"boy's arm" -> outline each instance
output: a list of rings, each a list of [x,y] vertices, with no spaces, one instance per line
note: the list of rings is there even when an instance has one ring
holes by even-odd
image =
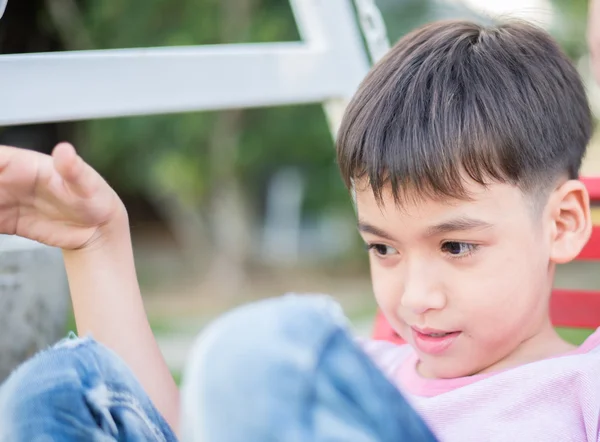
[[[76,250],[62,250],[66,267],[78,334],[82,336],[90,334],[97,340],[113,350],[125,361],[136,376],[155,405],[176,433],[178,429],[179,403],[179,392],[155,340],[145,313],[135,271],[127,214],[124,209],[119,217],[103,227],[103,231],[93,243],[82,249]]]
[[[63,250],[78,331],[81,335],[88,334],[114,351],[128,364],[157,408],[174,430],[178,430],[179,403],[178,390],[153,337],[144,309],[135,271],[127,214],[122,202],[102,177],[79,157],[71,145],[61,144],[55,148],[52,156],[13,147],[0,146],[0,233],[22,236]]]

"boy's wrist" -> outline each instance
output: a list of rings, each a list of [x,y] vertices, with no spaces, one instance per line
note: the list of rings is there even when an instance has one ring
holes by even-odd
[[[139,293],[135,271],[135,267],[127,212],[124,207],[118,210],[110,221],[98,227],[92,237],[84,246],[77,249],[63,249],[62,252],[73,299],[84,297],[89,298],[95,291],[102,299],[112,293],[116,293],[117,289]]]
[[[63,250],[63,253],[69,254],[78,254],[77,252],[83,253],[104,248],[108,246],[113,248],[115,245],[124,246],[123,242],[130,242],[130,236],[129,219],[127,211],[124,205],[119,200],[119,205],[108,222],[98,227],[90,239],[80,248],[72,250]]]
[[[119,199],[119,205],[115,213],[108,222],[98,228],[98,242],[110,242],[114,239],[122,240],[124,235],[128,237],[130,236],[130,230],[128,213],[123,203]]]

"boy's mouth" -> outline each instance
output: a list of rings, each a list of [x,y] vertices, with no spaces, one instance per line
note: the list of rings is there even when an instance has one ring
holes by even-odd
[[[420,329],[415,327],[411,327],[415,345],[421,352],[429,354],[440,354],[447,350],[461,333],[460,331],[453,331],[451,332],[426,328],[427,329]]]

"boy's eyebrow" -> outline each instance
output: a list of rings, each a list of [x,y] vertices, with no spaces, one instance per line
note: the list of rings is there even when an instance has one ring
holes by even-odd
[[[461,217],[445,221],[439,224],[428,227],[424,236],[433,236],[446,233],[458,231],[476,230],[486,229],[492,227],[493,225],[485,221],[467,217]]]
[[[392,235],[391,235],[379,228],[359,220],[358,225],[358,229],[360,232],[369,233],[391,241],[395,240]]]
[[[465,217],[458,217],[460,218],[453,219],[428,227],[425,234],[428,237],[456,231],[463,231],[479,229],[485,229],[493,227],[493,225],[485,221],[477,219]],[[358,225],[358,229],[360,232],[369,233],[391,241],[395,240],[394,237],[383,230],[367,223],[359,220]]]

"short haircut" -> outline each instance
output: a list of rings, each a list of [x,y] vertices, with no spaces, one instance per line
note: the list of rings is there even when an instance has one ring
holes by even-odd
[[[525,22],[517,21],[491,26],[484,26],[465,21],[444,21],[428,24],[403,37],[369,73],[348,106],[337,137],[337,156],[342,176],[349,189],[355,180],[366,178],[379,201],[385,185],[390,185],[396,202],[410,196],[438,199],[448,198],[469,199],[464,180],[470,178],[483,185],[497,182],[514,184],[524,192],[547,189],[561,177],[576,179],[592,132],[592,118],[584,87],[576,69],[554,40],[544,30]]]

